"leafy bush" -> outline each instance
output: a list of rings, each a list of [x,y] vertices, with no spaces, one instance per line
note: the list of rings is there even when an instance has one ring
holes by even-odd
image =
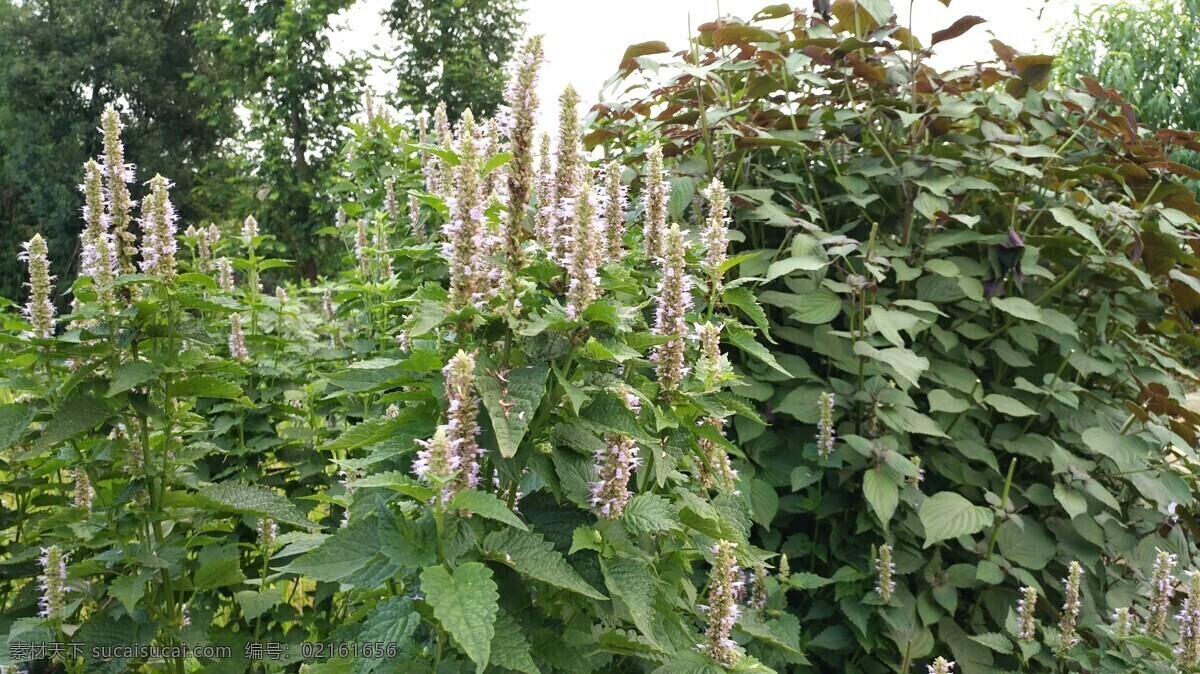
[[[345,151],[337,225],[320,232],[344,244],[343,272],[314,286],[262,288],[277,261],[252,217],[236,232],[189,228],[178,245],[167,180],[150,180],[135,238],[115,112],[107,115],[104,161],[85,166],[83,255],[72,313],[56,322],[42,239],[29,241],[30,301],[2,332],[7,403],[0,407],[4,526],[0,665],[40,660],[25,644],[64,640],[89,647],[56,658],[68,670],[239,671],[277,667],[310,671],[912,671],[1036,671],[1169,671],[1200,659],[1191,591],[1177,620],[1169,620],[1180,565],[1190,567],[1196,414],[1184,408],[1200,290],[1195,200],[1173,177],[1161,145],[1189,134],[1141,134],[1111,90],[1043,91],[1050,58],[1018,55],[995,42],[1001,64],[938,74],[883,2],[835,2],[830,24],[775,5],[752,23],[708,23],[680,60],[654,63],[664,44],[635,45],[622,66],[626,98],[598,109],[585,138],[619,160],[594,169],[585,160],[575,92],[562,94],[557,146],[536,161],[532,123],[539,40],[519,53],[501,117],[408,131],[369,113]],[[229,654],[109,655],[90,646],[222,646]],[[964,33],[968,19],[938,37]]]

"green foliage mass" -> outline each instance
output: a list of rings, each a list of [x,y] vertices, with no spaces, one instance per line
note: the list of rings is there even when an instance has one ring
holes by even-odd
[[[501,102],[502,89],[505,79],[504,67],[510,59],[523,29],[520,0],[456,0],[452,2],[433,0],[393,0],[383,16],[392,35],[400,42],[393,64],[399,84],[398,99],[415,110],[432,110],[440,102],[445,102],[451,120],[455,122],[468,107],[478,115],[490,116]]]
[[[1140,122],[1154,129],[1177,129],[1200,131],[1200,111],[1194,103],[1200,95],[1200,73],[1194,63],[1195,48],[1200,42],[1200,3],[1195,0],[1123,0],[1099,6],[1086,13],[1078,12],[1074,21],[1059,31],[1055,48],[1060,60],[1056,63],[1057,77],[1073,84],[1081,76],[1095,78],[1100,84],[1118,90],[1134,109]],[[1200,170],[1200,144],[1193,143],[1189,147],[1173,149],[1172,156],[1194,169]],[[1200,174],[1190,174],[1191,179],[1200,178]]]
[[[6,313],[0,337],[0,647],[0,666],[15,664],[12,646],[52,640],[99,646],[205,644],[229,648],[229,657],[99,658],[90,650],[54,663],[70,671],[197,671],[420,672],[912,672],[944,656],[962,673],[1190,671],[1200,659],[1199,616],[1169,597],[1194,559],[1197,416],[1182,403],[1193,386],[1200,299],[1200,208],[1164,153],[1187,134],[1140,135],[1114,91],[1048,87],[1051,57],[1017,54],[996,40],[997,62],[945,73],[932,69],[884,0],[838,1],[826,21],[774,5],[750,21],[704,23],[681,61],[659,42],[632,46],[620,68],[623,97],[594,109],[588,129],[563,128],[557,168],[547,162],[530,207],[504,200],[513,156],[465,113],[454,137],[421,144],[382,115],[356,123],[332,188],[345,218],[319,231],[339,272],[314,283],[260,288],[279,242],[253,229],[194,229],[179,238],[178,271],[83,276],[69,287],[77,306],[49,327],[37,278],[27,311]],[[624,166],[572,168],[581,138]],[[283,660],[256,662],[247,643],[287,643]],[[608,220],[611,190],[616,175],[634,207]],[[1148,631],[1123,632],[1108,617],[1126,607]],[[169,251],[142,236],[142,260],[167,260]],[[729,188],[728,232],[720,213],[721,183]],[[1034,591],[1027,628],[1016,607]],[[937,35],[939,42],[965,32],[965,22]]]

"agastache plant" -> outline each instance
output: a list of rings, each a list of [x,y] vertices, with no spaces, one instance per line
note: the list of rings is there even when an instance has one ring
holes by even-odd
[[[149,183],[150,193],[142,202],[142,215],[139,221],[142,233],[141,252],[141,271],[166,283],[173,282],[177,271],[175,254],[177,249],[176,233],[177,229],[177,215],[169,197],[170,181],[160,175],[156,175]]]
[[[878,547],[875,563],[876,579],[875,591],[879,598],[885,603],[889,602],[895,590],[895,565],[893,559],[893,551],[891,545],[885,544]]]
[[[1073,646],[1079,642],[1079,638],[1076,632],[1077,628],[1077,621],[1081,608],[1081,586],[1082,566],[1076,561],[1072,561],[1069,566],[1068,576],[1063,579],[1064,591],[1064,602],[1058,625],[1060,636],[1060,641],[1057,651],[1058,658],[1065,658]]]
[[[1032,641],[1036,639],[1037,621],[1035,615],[1038,593],[1034,588],[1026,586],[1021,589],[1021,596],[1017,603],[1017,620],[1018,624],[1017,633],[1018,639],[1022,641]]]
[[[456,454],[449,438],[449,426],[440,424],[433,437],[428,440],[416,440],[421,447],[412,465],[413,474],[428,484],[444,484],[440,496],[443,503],[448,502],[455,492],[453,479],[461,463],[460,457]]]
[[[728,246],[728,227],[730,220],[727,214],[729,203],[728,192],[719,179],[714,178],[710,186],[703,193],[709,204],[709,213],[700,237],[705,251],[703,268],[708,282],[708,292],[710,299],[718,297],[722,289],[722,266],[726,263]]]
[[[101,306],[109,309],[113,307],[114,298],[110,287],[114,279],[117,266],[114,254],[114,244],[110,228],[111,217],[107,211],[108,207],[104,196],[103,179],[103,168],[94,160],[88,160],[84,166],[85,182],[78,187],[85,197],[83,212],[85,226],[81,236],[80,275],[90,277],[96,289]]]
[[[954,661],[949,661],[939,655],[927,668],[928,674],[952,674],[956,664]]]
[[[1150,636],[1161,636],[1165,630],[1175,590],[1176,579],[1172,572],[1177,562],[1177,555],[1158,548],[1150,582],[1150,590],[1149,611],[1144,629],[1146,634]]]
[[[685,356],[685,339],[687,332],[686,312],[692,307],[691,280],[686,271],[686,252],[683,232],[676,223],[667,234],[665,245],[666,253],[660,259],[661,276],[655,301],[656,305],[655,321],[653,330],[655,335],[669,338],[667,342],[657,346],[652,356],[655,362],[658,379],[664,393],[674,393],[688,372]]]
[[[1135,617],[1129,607],[1120,607],[1113,610],[1112,624],[1114,635],[1118,638],[1126,638],[1130,636],[1134,633],[1135,623]]]
[[[512,156],[507,174],[508,188],[509,234],[505,243],[511,265],[521,266],[520,244],[523,237],[522,223],[533,185],[534,166],[535,118],[539,103],[536,91],[539,71],[544,59],[543,36],[537,35],[530,38],[519,50],[513,62],[504,95],[506,114],[505,132],[508,137],[508,150]]]
[[[461,350],[444,367],[448,405],[447,438],[454,454],[459,460],[460,473],[456,482],[456,491],[473,488],[479,483],[480,459],[484,451],[478,444],[477,437],[481,431],[477,422],[479,401],[476,396],[474,380],[475,360],[473,355]]]
[[[640,464],[636,442],[631,438],[609,433],[606,437],[603,448],[597,450],[594,460],[598,481],[591,483],[591,504],[602,518],[613,519],[619,518],[632,497],[628,486],[634,471]]]
[[[644,213],[643,218],[643,244],[646,257],[653,260],[666,255],[668,185],[663,163],[663,150],[661,145],[657,143],[650,147],[647,153],[645,184],[643,190]]]
[[[605,243],[607,259],[620,261],[624,255],[625,213],[628,206],[627,189],[622,180],[622,168],[619,162],[611,161],[603,169],[603,193],[602,209],[604,220]]]
[[[28,271],[28,286],[30,290],[30,296],[21,313],[32,327],[29,336],[41,339],[48,339],[54,336],[56,325],[56,310],[51,298],[54,277],[50,274],[47,244],[40,234],[35,234],[30,240],[24,243],[22,252],[18,254],[18,258],[26,263]]]
[[[544,250],[552,251],[557,230],[557,222],[555,196],[556,189],[551,136],[547,133],[542,133],[539,153],[540,161],[534,188],[537,198],[537,207],[534,212],[534,227],[536,239]]]
[[[600,295],[598,272],[602,251],[603,237],[599,215],[596,211],[596,197],[589,179],[585,179],[578,198],[573,216],[574,231],[570,241],[565,261],[569,276],[566,312],[570,319],[575,320]]]
[[[554,235],[550,242],[552,258],[561,263],[569,249],[569,239],[573,233],[574,212],[577,207],[576,203],[581,193],[586,170],[580,139],[580,123],[577,109],[581,98],[569,84],[559,98],[560,107],[558,137],[555,161],[554,188],[554,204],[556,216]]]
[[[698,464],[699,472],[698,477],[701,484],[705,489],[717,488],[727,493],[734,494],[738,493],[736,488],[737,472],[733,467],[729,455],[722,446],[710,438],[700,435],[696,440],[701,456]],[[725,421],[715,416],[697,421],[697,425],[707,424],[718,433],[723,433]]]
[[[1200,662],[1200,573],[1192,572],[1189,577],[1188,590],[1188,596],[1183,599],[1180,611],[1176,614],[1179,636],[1178,643],[1174,650],[1177,665],[1184,670],[1197,666]]]
[[[449,266],[451,305],[455,310],[471,305],[482,306],[487,290],[487,264],[483,258],[489,247],[488,235],[484,218],[484,197],[478,170],[480,159],[476,145],[476,128],[473,114],[468,109],[462,117],[456,149],[460,163],[454,172],[453,196],[448,204],[450,215],[443,228],[442,254]]]
[[[230,335],[228,339],[228,345],[230,356],[238,360],[248,360],[249,354],[245,342],[241,316],[237,312],[230,315]]]
[[[821,393],[819,400],[819,420],[817,426],[818,431],[817,440],[817,450],[820,458],[827,458],[832,455],[835,448],[836,434],[833,417],[835,398],[832,392]]]
[[[40,617],[48,620],[57,622],[64,618],[67,570],[67,555],[61,551],[58,545],[52,545],[47,548],[41,548],[41,554],[39,561],[42,570],[39,579],[39,586],[41,593],[39,600]]]
[[[715,557],[709,579],[707,614],[706,642],[702,647],[703,651],[718,664],[727,668],[733,668],[741,658],[741,652],[736,642],[731,638],[732,630],[737,622],[740,612],[738,604],[744,583],[734,555],[735,543],[720,539],[712,550]]]
[[[120,135],[123,126],[119,115],[113,105],[107,105],[102,115],[103,155],[105,202],[108,206],[119,275],[131,274],[136,271],[134,261],[137,252],[136,237],[130,230],[135,203],[131,198],[128,186],[136,180],[134,166],[125,161],[124,148]]]

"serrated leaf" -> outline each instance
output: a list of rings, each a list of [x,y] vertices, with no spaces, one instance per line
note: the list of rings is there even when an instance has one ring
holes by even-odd
[[[36,414],[36,410],[33,406],[22,403],[11,403],[0,406],[0,451],[5,450],[19,439]]]
[[[967,401],[954,395],[943,389],[937,389],[929,392],[928,397],[930,412],[944,412],[957,414],[966,411],[970,406]]]
[[[408,597],[390,597],[377,605],[370,611],[369,615],[356,639],[361,644],[389,644],[404,645],[410,643],[421,622],[421,616],[416,610],[413,600]],[[375,670],[385,660],[381,658],[363,658],[357,664],[363,666],[354,671],[366,674]]]
[[[130,615],[136,611],[138,602],[145,595],[149,579],[139,574],[116,577],[109,585],[108,594],[118,599]]]
[[[622,600],[629,610],[634,623],[642,634],[657,645],[655,625],[657,618],[654,608],[654,600],[658,592],[657,584],[652,571],[642,564],[630,559],[620,559],[603,565],[603,572],[606,586],[611,593]]]
[[[69,398],[61,404],[45,427],[44,432],[33,444],[34,451],[42,451],[58,444],[82,432],[93,428],[108,419],[112,412],[105,402],[90,395],[79,395]]]
[[[736,307],[744,312],[765,337],[770,340],[768,318],[751,291],[743,287],[726,288],[723,293],[723,300],[728,305]]]
[[[507,384],[481,366],[481,373],[476,376],[476,387],[491,420],[501,455],[506,458],[514,456],[528,428],[545,393],[549,369],[544,365],[515,368],[506,374]]]
[[[796,310],[790,317],[794,320],[808,324],[824,324],[830,322],[842,312],[843,306],[842,297],[824,288],[819,288],[811,292],[800,296],[795,303]]]
[[[871,468],[864,474],[863,483],[863,490],[865,498],[886,529],[889,522],[894,514],[899,502],[899,486],[879,468]]]
[[[563,556],[539,533],[523,532],[516,529],[507,529],[487,535],[483,545],[498,561],[502,561],[522,575],[595,599],[603,600],[608,599],[592,587],[571,567]]]
[[[1017,297],[1010,298],[993,298],[991,301],[994,306],[1002,311],[1022,320],[1034,321],[1039,323],[1043,322],[1042,314],[1039,308],[1031,302],[1023,298]]]
[[[107,395],[110,397],[144,384],[156,377],[161,368],[156,364],[145,361],[132,361],[123,364],[113,373]]]
[[[790,379],[792,375],[777,362],[773,355],[748,332],[737,329],[729,329],[726,334],[727,341]]]
[[[919,508],[919,517],[925,529],[926,538],[925,547],[929,547],[937,542],[979,532],[993,522],[993,513],[987,508],[975,506],[959,494],[948,492],[939,492],[926,499]]]
[[[351,526],[342,528],[328,538],[319,546],[280,569],[283,573],[292,573],[307,577],[312,580],[328,582],[339,582],[364,567],[381,552],[380,538],[374,519],[367,523],[354,522]]]
[[[309,520],[304,512],[300,510],[282,495],[266,488],[234,482],[226,482],[206,487],[198,492],[199,496],[222,507],[239,513],[256,515],[270,518],[281,524],[287,524],[312,529],[321,529],[321,526]]]
[[[668,500],[658,495],[650,493],[643,493],[633,497],[622,513],[621,520],[625,527],[632,533],[660,533],[676,530],[681,526],[677,519],[675,510]]]
[[[527,532],[528,528],[507,505],[496,496],[490,493],[472,489],[458,492],[450,503],[452,509],[467,511],[485,518],[504,523]]]
[[[495,623],[495,633],[491,645],[490,663],[495,666],[528,674],[541,674],[532,656],[531,647],[528,641],[522,633],[519,626],[508,613],[501,610]]]
[[[864,341],[859,341],[854,344],[853,350],[856,355],[873,359],[889,366],[893,369],[898,377],[908,383],[910,387],[916,387],[922,374],[928,371],[930,364],[929,360],[905,348],[895,348],[877,349]]]
[[[171,387],[171,395],[183,397],[195,397],[225,399],[234,399],[240,397],[243,393],[241,388],[233,383],[212,375],[191,375],[178,382]]]
[[[1050,209],[1050,213],[1058,223],[1070,229],[1093,245],[1099,252],[1104,253],[1104,248],[1096,232],[1094,227],[1083,222],[1078,219],[1073,212],[1064,207],[1054,207]]]
[[[497,586],[492,577],[492,571],[484,564],[477,562],[469,562],[459,566],[452,574],[441,566],[426,567],[420,575],[421,585],[426,601],[433,610],[434,615],[456,644],[476,665],[477,674],[484,672],[490,659],[491,643],[495,635],[495,623],[499,611]]]
[[[985,633],[977,635],[968,635],[971,640],[984,646],[993,651],[1005,654],[1010,654],[1014,651],[1010,640],[1001,634],[997,633]]]

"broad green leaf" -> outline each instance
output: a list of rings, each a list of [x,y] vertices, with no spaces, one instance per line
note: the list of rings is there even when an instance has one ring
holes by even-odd
[[[796,303],[796,311],[789,316],[794,320],[808,324],[824,324],[830,322],[842,312],[843,306],[842,298],[828,289],[820,288],[799,297]]]
[[[939,492],[926,499],[919,508],[919,517],[925,529],[926,538],[925,547],[929,547],[937,542],[979,532],[993,522],[993,512],[987,508],[973,505],[961,495],[950,492]]]
[[[203,551],[199,557],[199,567],[191,579],[192,589],[199,592],[241,584],[245,579],[236,550],[231,548],[210,548]],[[209,550],[213,551],[210,555]]]
[[[1073,487],[1062,483],[1056,483],[1054,487],[1054,495],[1056,499],[1067,513],[1070,518],[1087,513],[1087,499],[1082,493]]]
[[[815,257],[800,256],[783,259],[773,263],[769,266],[765,276],[765,280],[769,281],[796,271],[818,271],[824,269],[828,262]]]
[[[285,496],[266,488],[229,481],[206,487],[198,492],[199,496],[222,507],[239,513],[256,515],[270,518],[281,524],[287,524],[312,529],[322,528],[308,519],[306,514],[291,503]]]
[[[106,396],[113,396],[144,384],[156,377],[161,368],[157,364],[145,361],[132,361],[123,364],[114,372],[111,378],[109,390]]]
[[[854,354],[879,361],[889,366],[895,371],[896,375],[902,379],[911,387],[916,387],[922,374],[928,370],[930,364],[928,359],[918,355],[908,349],[902,348],[895,348],[877,349],[864,341],[859,341],[854,344]]]
[[[1004,654],[1010,654],[1014,651],[1011,641],[1000,633],[985,633],[977,635],[969,635],[970,639],[996,652]]]
[[[1011,563],[1029,570],[1041,570],[1053,559],[1056,551],[1055,541],[1043,526],[1038,522],[1025,518],[1022,526],[1011,520],[1003,522],[996,533],[997,544],[1000,554]]]
[[[452,509],[464,510],[482,517],[504,523],[527,532],[528,528],[508,506],[496,496],[491,493],[472,489],[462,491],[456,494],[450,504]]]
[[[570,566],[562,555],[539,533],[525,532],[510,528],[487,535],[483,545],[493,558],[506,564],[522,575],[595,599],[603,600],[607,598],[593,588]]]
[[[274,587],[269,587],[262,590],[247,590],[236,592],[234,596],[245,619],[252,621],[282,603],[284,598],[282,589]]]
[[[1036,414],[1034,410],[1020,401],[1010,397],[998,394],[990,394],[984,397],[984,402],[999,412],[1011,417],[1023,417],[1032,416]]]
[[[645,533],[656,534],[679,529],[680,525],[673,507],[665,498],[656,494],[648,493],[643,493],[633,497],[622,513],[621,520],[626,529],[633,533]]]
[[[227,399],[235,399],[242,395],[242,389],[233,383],[212,375],[191,375],[171,386],[171,394],[176,396]]]
[[[480,174],[485,176],[501,166],[511,161],[513,155],[508,152],[502,152],[489,158],[485,163]]]
[[[1104,253],[1104,248],[1096,232],[1094,227],[1079,220],[1072,211],[1060,206],[1051,208],[1050,213],[1058,223],[1070,229],[1093,245],[1100,253]]]
[[[491,644],[490,663],[494,666],[527,674],[541,674],[533,658],[530,644],[521,631],[519,626],[509,614],[501,610],[495,623],[495,633]]]
[[[320,546],[305,554],[280,569],[281,572],[297,574],[316,581],[339,582],[364,567],[381,552],[380,538],[375,524],[373,520],[369,524],[354,522],[351,526],[342,528],[323,542]]]
[[[657,643],[655,624],[657,619],[653,601],[658,593],[656,580],[652,571],[643,564],[628,558],[602,564],[606,586],[612,595],[621,599],[628,608],[634,623],[643,635]]]
[[[751,507],[751,516],[754,522],[769,530],[772,522],[779,508],[779,498],[777,492],[769,483],[759,479],[750,480],[749,498]]]
[[[970,406],[967,400],[958,397],[943,389],[937,389],[929,392],[928,397],[930,412],[945,412],[957,414],[966,411]]]
[[[61,404],[45,427],[43,434],[34,442],[33,450],[42,451],[97,426],[106,420],[113,412],[104,401],[86,394],[70,397]]]
[[[499,611],[497,586],[492,577],[492,571],[483,563],[469,562],[456,568],[452,574],[441,566],[426,567],[420,575],[421,589],[436,618],[457,645],[476,665],[477,674],[485,671],[490,659],[491,643],[495,635],[495,623]]]
[[[109,585],[108,594],[118,599],[130,615],[136,611],[138,602],[146,594],[148,579],[145,575],[138,574],[130,574],[115,578]]]
[[[477,389],[492,423],[501,455],[507,459],[515,455],[545,393],[549,369],[545,364],[512,369],[501,380],[501,375],[490,372],[482,362],[475,380]]]
[[[0,451],[5,450],[19,439],[36,414],[36,409],[31,405],[20,403],[0,404]]]
[[[792,374],[784,369],[775,359],[771,352],[756,340],[753,335],[746,331],[734,328],[727,331],[726,336],[727,341],[790,379]]]
[[[866,471],[863,480],[863,492],[867,502],[883,524],[885,529],[894,514],[899,502],[899,492],[898,485],[889,477],[885,474],[881,468],[876,467]]]
[[[392,596],[372,608],[356,640],[364,644],[395,644],[401,646],[410,643],[421,622],[421,616],[417,611],[411,598]],[[368,664],[362,671],[373,672],[385,660],[379,658],[368,660],[364,658],[363,664]]]
[[[768,319],[764,311],[748,288],[741,287],[726,288],[723,293],[723,300],[728,305],[736,307],[745,313],[766,338],[770,340]]]
[[[1043,323],[1042,313],[1038,307],[1024,298],[1016,297],[1010,298],[993,298],[991,301],[995,307],[1019,319]]]

